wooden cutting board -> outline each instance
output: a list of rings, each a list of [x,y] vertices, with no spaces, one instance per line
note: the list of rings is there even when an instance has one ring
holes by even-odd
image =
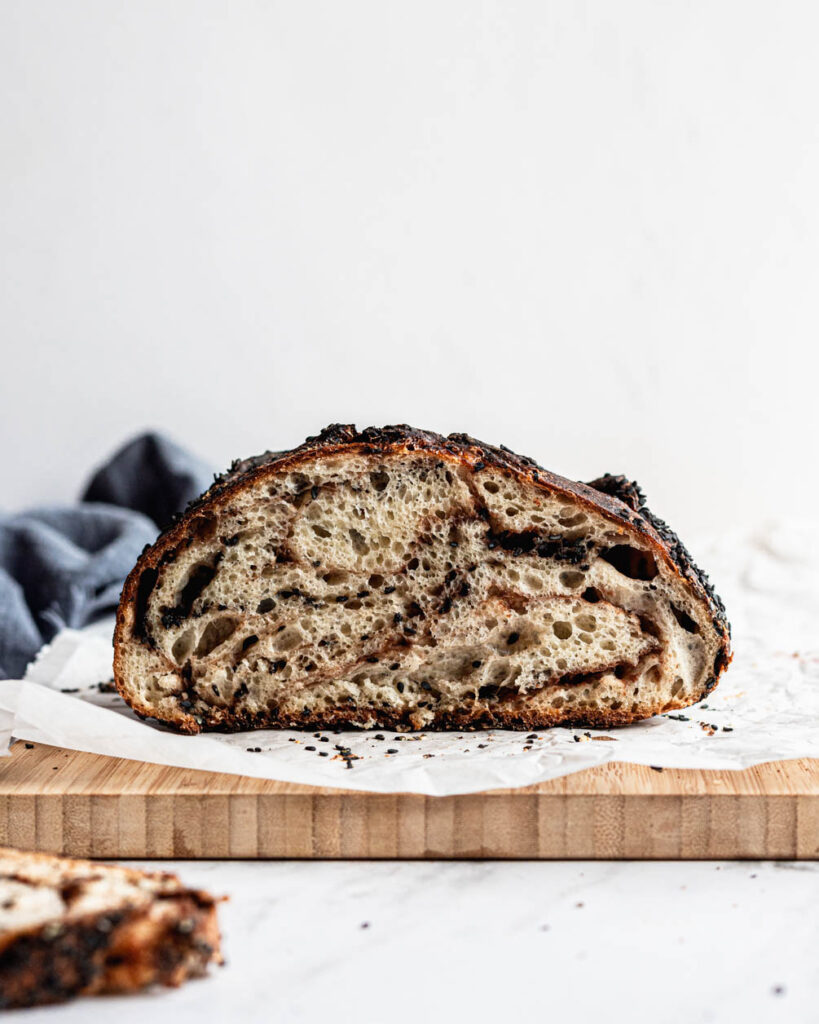
[[[0,760],[0,844],[80,856],[143,858],[736,858],[819,859],[819,760],[795,760],[770,763],[740,772],[663,770],[613,763],[533,786],[452,797],[368,794],[166,767],[17,742],[9,758]]]

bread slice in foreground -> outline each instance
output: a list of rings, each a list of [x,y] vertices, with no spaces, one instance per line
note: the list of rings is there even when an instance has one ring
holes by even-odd
[[[75,996],[136,991],[154,983],[176,986],[187,979],[203,975],[210,961],[221,962],[219,934],[214,899],[206,893],[188,889],[171,873],[146,873],[122,867],[0,848],[0,1010],[58,1002]]]
[[[186,732],[286,726],[316,727],[349,726],[401,729],[536,728],[560,724],[603,726],[624,724],[696,702],[713,688],[730,659],[729,631],[722,604],[675,535],[648,510],[637,485],[609,475],[586,486],[554,475],[527,459],[460,434],[444,437],[403,426],[364,430],[337,424],[294,450],[238,462],[142,555],[124,586],[115,635],[115,678],[120,693],[136,711]]]

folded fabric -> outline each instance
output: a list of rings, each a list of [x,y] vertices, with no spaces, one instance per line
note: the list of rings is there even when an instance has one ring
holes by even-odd
[[[78,628],[115,608],[124,579],[145,544],[151,543],[170,518],[210,484],[213,468],[162,436],[148,432],[125,445],[95,473],[77,506],[43,508],[13,515],[0,515],[0,678],[19,678],[40,647],[64,627]]]

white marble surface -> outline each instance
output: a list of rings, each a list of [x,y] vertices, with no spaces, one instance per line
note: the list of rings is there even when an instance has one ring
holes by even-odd
[[[732,862],[508,862],[191,862],[159,865],[178,871],[186,882],[231,896],[221,910],[227,965],[202,981],[141,996],[79,1001],[68,1006],[22,1012],[16,1018],[26,1022],[109,1022],[263,1021],[350,1024],[531,1020],[664,1024],[707,1022],[817,1022],[819,1015],[819,864]]]

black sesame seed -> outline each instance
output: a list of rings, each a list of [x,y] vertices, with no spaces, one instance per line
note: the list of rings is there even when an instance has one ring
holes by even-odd
[[[312,745],[306,745],[304,749],[312,752],[316,750],[316,747]]]
[[[404,683],[400,682],[396,683],[396,687],[399,693],[403,693],[405,688],[405,687]]]
[[[398,750],[395,748],[388,748],[386,752],[388,754],[397,754]]]
[[[389,594],[393,593],[396,589],[396,587],[394,586],[387,586],[386,588],[385,586],[383,593],[385,594]]]
[[[311,497],[314,501],[317,498],[319,491],[319,490],[317,486],[313,486],[312,488],[311,486]]]
[[[429,682],[427,681],[422,681],[421,684],[421,688],[426,691],[430,691],[431,690],[431,686]]]
[[[369,656],[365,659],[367,663],[374,664],[378,663],[378,658],[374,656]]]
[[[512,645],[516,643],[519,639],[519,633],[513,631],[507,638],[507,644]]]
[[[327,751],[319,751],[319,756],[324,757],[325,757],[329,756]]]
[[[378,734],[374,735],[374,739],[381,741],[383,741],[385,738],[384,734]]]
[[[395,613],[393,617],[394,624],[395,623],[400,623],[403,619],[403,617],[401,613]]]
[[[399,667],[399,663],[394,663],[389,666],[389,670],[393,671],[397,670]]]
[[[219,698],[220,694],[217,684],[212,684],[212,690],[214,694]]]
[[[482,662],[480,660],[476,660],[472,662],[472,667],[477,669],[477,668],[481,667]]]
[[[344,595],[338,595],[335,599],[336,603],[344,603],[349,600],[349,597]]]

